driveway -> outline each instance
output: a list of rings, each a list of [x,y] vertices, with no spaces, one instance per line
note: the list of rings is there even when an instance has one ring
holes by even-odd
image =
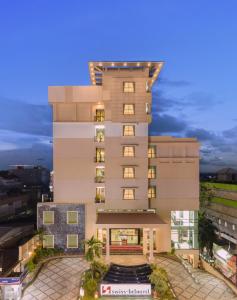
[[[187,299],[198,300],[204,299],[209,300],[232,300],[237,298],[230,288],[221,280],[206,272],[201,270],[193,270],[193,277],[189,274],[187,270],[183,266],[183,265],[175,261],[165,258],[161,257],[157,257],[156,262],[159,266],[164,268],[168,273],[169,278],[173,288],[179,300]]]
[[[46,264],[40,272],[34,283],[27,288],[22,299],[25,300],[46,300],[50,299],[57,300],[55,299],[66,300],[74,300],[78,299],[79,291],[79,284],[82,272],[87,268],[87,264],[83,258],[61,258],[59,259],[52,260]]]

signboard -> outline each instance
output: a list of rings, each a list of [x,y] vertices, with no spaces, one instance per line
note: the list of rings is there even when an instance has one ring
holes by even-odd
[[[147,296],[151,295],[151,284],[101,284],[100,287],[100,292],[101,296]]]
[[[0,285],[14,285],[19,284],[21,283],[20,278],[21,277],[0,277]]]

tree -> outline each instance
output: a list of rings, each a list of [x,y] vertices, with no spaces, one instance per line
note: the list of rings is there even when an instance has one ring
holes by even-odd
[[[86,240],[85,245],[86,243],[87,248],[85,256],[87,261],[89,262],[93,262],[96,258],[100,258],[101,254],[102,246],[103,245],[102,242],[97,239],[93,236],[90,239]]]
[[[198,216],[198,224],[199,228],[198,232],[199,246],[202,253],[205,247],[207,251],[207,254],[211,257],[213,257],[213,243],[216,242],[217,238],[215,231],[218,229],[216,227],[211,220],[206,217],[205,212],[200,212]]]
[[[214,195],[214,193],[213,189],[204,183],[201,183],[200,186],[200,207],[202,208],[206,208],[204,207],[209,206],[210,203]]]

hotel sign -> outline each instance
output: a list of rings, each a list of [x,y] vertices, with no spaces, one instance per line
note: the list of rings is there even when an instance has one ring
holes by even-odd
[[[101,284],[100,287],[100,292],[101,296],[147,296],[151,295],[151,284]]]

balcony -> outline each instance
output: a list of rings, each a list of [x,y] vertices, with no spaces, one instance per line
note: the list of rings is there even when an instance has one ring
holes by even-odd
[[[103,176],[96,176],[95,179],[95,183],[104,183],[105,181],[105,177]]]
[[[105,203],[105,196],[103,195],[96,195],[95,198],[95,203]]]

